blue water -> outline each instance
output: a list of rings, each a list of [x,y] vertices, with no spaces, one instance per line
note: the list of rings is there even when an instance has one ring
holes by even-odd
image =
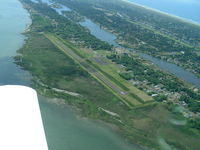
[[[190,71],[185,70],[182,68],[174,64],[169,63],[165,61],[155,58],[146,54],[144,54],[140,53],[140,56],[146,60],[153,62],[156,65],[160,68],[173,74],[177,77],[185,81],[194,85],[199,88],[200,88],[200,78],[196,77],[194,74],[189,72]],[[115,46],[116,47],[120,47],[120,45],[114,40],[116,40],[116,36],[113,34],[101,28],[101,27],[90,20],[89,19],[85,19],[85,21],[79,23],[83,26],[89,29],[92,35],[93,35],[99,39]]]
[[[63,13],[61,12],[66,11],[71,11],[71,9],[61,4],[60,3],[58,8],[51,7],[55,10],[56,10],[57,13],[61,15],[63,15]],[[59,5],[58,4],[50,0],[41,0],[41,2],[45,3],[49,5],[55,4]],[[39,0],[31,0],[32,2],[37,3],[39,2]]]
[[[182,18],[184,18],[191,21],[196,22],[200,24],[200,0],[128,0],[128,1],[142,5],[148,7],[156,9],[160,11],[168,13],[173,15],[178,16]]]
[[[0,3],[0,85],[5,85],[10,84],[17,85],[15,84],[25,85],[29,85],[30,83],[30,79],[31,77],[29,73],[21,69],[20,68],[20,67],[13,63],[14,61],[12,57],[16,55],[16,51],[23,45],[25,37],[21,34],[20,33],[24,31],[26,27],[26,25],[31,23],[30,22],[29,16],[27,13],[22,7],[19,1],[15,0],[1,0]]]
[[[173,74],[177,77],[186,81],[194,85],[199,88],[200,88],[200,78],[199,78],[192,73],[174,64],[169,63],[162,60],[158,59],[146,54],[140,53],[140,56],[145,59],[152,62],[160,68]]]
[[[119,45],[115,42],[116,38],[117,37],[113,34],[106,31],[102,29],[101,28],[100,26],[94,23],[91,20],[87,19],[83,20],[85,21],[80,22],[80,26],[81,25],[89,29],[92,35],[93,35],[99,39],[108,43],[116,47],[119,47]]]
[[[74,112],[67,107],[56,105],[55,102],[49,101],[46,98],[39,96],[39,101],[46,134],[49,150],[142,150],[138,146],[129,144],[113,130],[104,125],[85,119],[78,118]],[[18,49],[21,48],[24,43],[25,36],[21,34],[25,29],[27,24],[32,23],[27,12],[22,6],[18,0],[0,0],[0,85],[5,85],[9,84],[30,86],[32,82],[31,81],[31,75],[27,71],[23,70],[13,62],[13,56],[15,56]]]

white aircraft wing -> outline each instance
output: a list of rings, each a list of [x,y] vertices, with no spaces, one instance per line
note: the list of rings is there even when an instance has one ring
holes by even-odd
[[[0,150],[48,150],[43,124],[40,111],[38,100],[36,92],[32,89],[27,87],[21,86],[0,86]]]

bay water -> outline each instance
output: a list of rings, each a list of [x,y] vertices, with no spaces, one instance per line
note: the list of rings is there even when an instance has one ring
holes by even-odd
[[[87,119],[82,119],[77,117],[77,114],[72,111],[66,106],[58,105],[47,100],[47,98],[39,96],[40,107],[45,128],[49,150],[141,150],[137,146],[129,144],[112,129],[105,125],[94,122]],[[0,85],[7,85],[9,84],[30,86],[31,82],[31,75],[27,71],[23,70],[18,66],[14,64],[13,56],[15,56],[18,49],[22,47],[25,42],[26,37],[21,34],[31,22],[29,15],[18,0],[1,0],[0,3]]]
[[[158,66],[160,69],[164,70],[173,74],[177,77],[199,88],[200,88],[200,78],[197,77],[197,76],[190,72],[174,64],[156,58],[152,56],[142,53],[138,53],[142,58],[151,62]],[[89,19],[85,19],[84,21],[80,22],[80,24],[90,30],[90,33],[99,39],[108,43],[116,47],[119,47],[124,48],[116,42],[116,38],[118,38],[113,34],[103,29],[98,25]],[[133,49],[129,49],[130,51]]]

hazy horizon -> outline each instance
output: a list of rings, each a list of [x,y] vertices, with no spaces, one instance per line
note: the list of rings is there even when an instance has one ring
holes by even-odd
[[[170,14],[186,19],[200,24],[200,0],[150,0],[128,0],[128,1],[142,5],[148,7],[159,10],[160,11]]]

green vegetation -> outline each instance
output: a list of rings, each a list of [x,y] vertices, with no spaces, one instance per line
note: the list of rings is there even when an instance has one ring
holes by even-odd
[[[109,29],[113,30],[121,36],[130,42],[135,44],[141,41],[147,43],[141,45],[150,45],[155,48],[161,50],[168,51],[186,49],[190,48],[189,44],[199,47],[199,43],[200,35],[199,33],[200,27],[196,25],[190,24],[172,17],[165,15],[131,4],[118,0],[112,0],[108,1],[102,0],[101,2],[97,2],[97,0],[87,0],[89,1],[81,0],[67,1],[57,0],[53,0],[63,4],[75,10],[83,15],[108,28]],[[184,44],[182,43],[188,41]],[[95,4],[98,3],[98,5]]]
[[[177,119],[176,107],[173,103],[169,102],[164,103],[156,102],[145,103],[145,99],[151,100],[144,92],[140,91],[119,75],[117,72],[127,71],[126,67],[135,74],[135,78],[147,78],[149,81],[158,83],[152,79],[151,73],[158,77],[163,77],[167,74],[158,71],[158,74],[150,68],[144,68],[143,63],[138,64],[137,60],[132,59],[125,55],[119,59],[113,55],[111,51],[112,47],[108,48],[104,42],[94,39],[86,29],[81,27],[75,23],[75,20],[59,17],[55,11],[45,4],[39,3],[33,3],[27,0],[21,0],[26,8],[31,13],[32,23],[30,31],[26,33],[27,39],[25,44],[19,51],[19,55],[15,57],[16,63],[24,69],[29,70],[33,77],[32,86],[42,95],[54,98],[61,98],[70,104],[79,108],[82,115],[94,119],[99,119],[117,126],[120,134],[131,142],[136,143],[145,148],[152,149],[161,150],[160,137],[171,147],[183,150],[195,150],[200,147],[199,138],[200,138],[199,129],[199,121],[194,118],[185,125],[177,125],[172,123],[170,119]],[[103,82],[102,77],[121,90],[129,89],[127,97],[131,97],[134,102],[144,103],[133,108],[128,107],[121,101],[125,100]],[[186,95],[188,97],[196,99],[198,95],[185,87]],[[90,48],[98,48],[105,50],[98,51],[94,51]],[[156,99],[159,101],[165,98],[161,95]],[[143,68],[147,69],[147,73],[142,73]],[[180,118],[186,119],[179,113]],[[109,60],[103,55],[108,55]],[[175,90],[181,90],[178,86]],[[120,66],[122,63],[126,68]],[[120,65],[114,62],[120,62]],[[179,84],[178,81],[173,83]],[[113,59],[112,63],[109,59]],[[135,67],[130,66],[135,64]],[[91,39],[87,42],[85,41]]]
[[[155,85],[159,84],[163,84],[167,90],[174,91],[180,91],[181,85],[184,83],[172,80],[172,77],[170,78],[163,72],[159,70],[155,70],[146,66],[139,61],[139,59],[135,58],[125,54],[119,55],[114,55],[116,54],[108,56],[108,58],[117,63],[120,64],[124,65],[126,67],[125,71],[120,73],[121,76],[127,80],[136,79],[142,81],[147,80],[151,83],[155,84]]]
[[[69,1],[57,0],[53,0],[67,6],[85,16],[108,30],[113,32],[117,37],[120,44],[126,47],[129,47],[152,55],[159,58],[164,59],[177,64],[193,72],[198,75],[200,74],[200,56],[197,54],[200,50],[200,26],[180,20],[180,19],[156,12],[119,0],[104,0],[100,1],[94,0],[77,0]],[[166,51],[168,53],[166,56]],[[173,54],[176,52],[178,54]]]
[[[142,81],[146,80],[149,84],[158,85],[164,89],[165,89],[170,92],[180,92],[182,96],[178,99],[183,102],[183,101],[187,104],[189,109],[194,112],[200,112],[200,97],[199,93],[197,93],[186,87],[188,86],[184,84],[184,83],[173,76],[162,71],[154,68],[152,68],[146,65],[144,65],[138,57],[134,57],[130,55],[126,54],[116,55],[118,54],[114,54],[106,56],[113,61],[126,67],[124,71],[119,73],[120,76],[127,80],[138,80],[142,82]],[[161,94],[160,96],[160,94],[154,98],[158,101],[162,101],[167,99],[167,96]]]
[[[111,93],[95,80],[76,63],[64,54],[42,34],[34,34],[32,33],[23,48],[19,51],[20,55],[16,58],[17,63],[32,73],[34,82],[33,85],[39,93],[51,97],[55,97],[65,99],[68,103],[81,109],[81,114],[94,119],[100,119],[113,124],[119,127],[119,131],[122,135],[135,143],[145,146],[159,149],[159,145],[157,143],[157,131],[160,134],[166,133],[162,136],[169,136],[165,139],[171,139],[182,146],[190,146],[191,142],[196,144],[192,144],[193,149],[198,146],[199,143],[193,138],[193,131],[188,131],[182,127],[177,128],[169,122],[168,117],[172,115],[168,110],[167,105],[155,104],[149,105],[135,109],[130,110]],[[82,96],[75,97],[61,92],[56,92],[51,88],[55,88],[78,93]],[[119,116],[113,116],[104,112],[98,108],[103,108],[112,112],[114,112]],[[183,142],[173,138],[179,136],[184,137],[187,135],[187,142]],[[168,129],[169,127],[176,131],[175,134],[168,135]],[[188,132],[183,132],[182,130],[186,130]]]
[[[53,9],[46,4],[39,2],[40,3],[35,3],[28,0],[21,0],[27,8],[31,10],[33,9],[38,12],[31,15],[32,19],[38,19],[36,20],[40,21],[35,23],[40,25],[36,26],[34,31],[40,32],[45,31],[49,31],[54,33],[60,36],[65,39],[69,40],[75,43],[80,46],[83,46],[97,50],[101,49],[110,50],[112,49],[112,46],[111,46],[105,42],[99,40],[91,34],[81,26],[72,20],[60,15]],[[46,17],[43,17],[45,26],[39,23],[42,21],[40,17],[44,16]],[[48,22],[48,23],[46,27],[46,22]]]
[[[50,88],[56,88],[69,91],[75,92],[85,96],[89,100],[97,101],[99,103],[104,103],[103,100],[111,101],[111,103],[117,101],[117,98],[109,92],[104,88],[97,82],[86,72],[82,69],[81,69],[79,65],[74,62],[73,60],[66,56],[59,50],[47,39],[43,35],[39,34],[31,34],[28,41],[19,52],[23,54],[16,57],[17,64],[21,65],[25,69],[29,70],[32,74],[36,81],[40,82],[45,85],[46,85]]]
[[[116,79],[108,73],[107,73],[98,66],[99,65],[94,64],[94,62],[92,62],[89,60],[86,61],[90,61],[88,62],[92,64],[90,65],[93,65],[96,69],[97,67],[99,71],[100,70],[102,73],[103,74],[106,76],[115,83],[122,89],[125,91],[129,91],[129,89],[123,84],[118,80]]]
[[[188,108],[189,107],[191,111],[196,112],[200,112],[200,104],[199,99],[200,99],[199,95],[190,96],[186,95],[182,95],[179,100],[184,102],[188,104]]]
[[[108,89],[115,95],[120,99],[126,104],[130,107],[135,105],[139,105],[141,101],[143,103],[146,101],[152,100],[152,98],[148,96],[144,93],[141,91],[140,91],[137,89],[132,90],[131,88],[129,89],[128,87],[131,87],[125,82],[118,82],[108,71],[107,73],[101,70],[101,68],[97,65],[95,65],[92,61],[92,59],[88,60],[89,59],[85,60],[81,54],[80,55],[81,50],[73,46],[68,42],[63,42],[63,40],[58,38],[51,34],[45,34],[46,37],[53,43],[63,52],[68,56],[74,60],[76,62],[87,72],[93,77],[100,83]],[[117,79],[121,80],[123,79],[119,79],[120,77]],[[114,73],[115,74],[118,72]],[[133,96],[134,94],[134,98]]]
[[[194,119],[196,120],[192,119],[190,121],[189,119],[188,125],[189,127],[194,128],[198,130],[200,130],[200,119]]]
[[[78,12],[72,11],[64,11],[63,13],[65,17],[66,17],[74,22],[78,22],[77,23],[85,19],[83,18],[85,17],[83,17],[78,14],[76,13]]]

